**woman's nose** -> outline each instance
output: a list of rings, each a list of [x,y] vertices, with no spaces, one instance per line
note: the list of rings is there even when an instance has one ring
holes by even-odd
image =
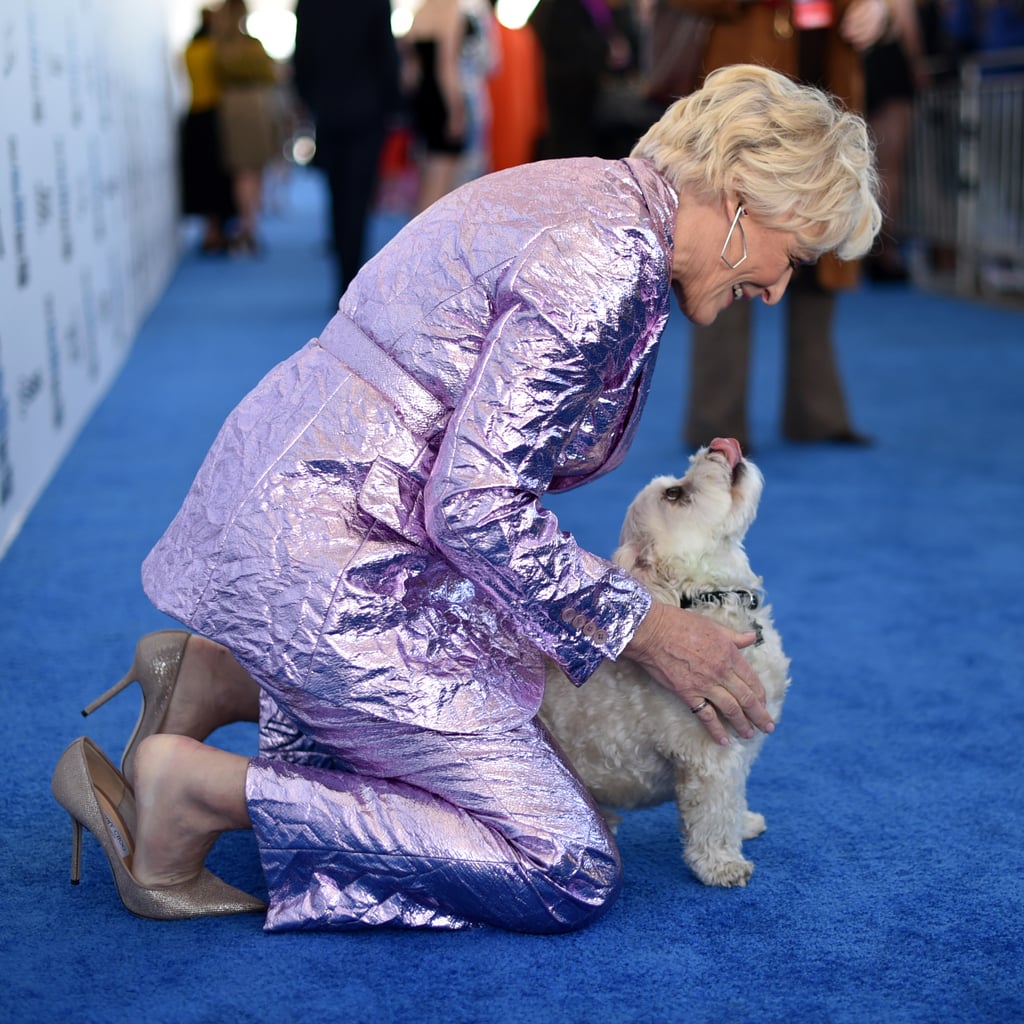
[[[780,277],[772,284],[762,291],[762,301],[768,305],[773,305],[778,303],[784,295],[793,275],[793,268],[788,266]]]

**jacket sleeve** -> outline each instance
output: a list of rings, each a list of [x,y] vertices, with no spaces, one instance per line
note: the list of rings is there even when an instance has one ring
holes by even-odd
[[[611,375],[624,372],[635,352],[643,350],[645,336],[660,329],[662,319],[651,314],[652,296],[642,296],[640,268],[665,257],[653,239],[620,226],[598,229],[587,220],[543,231],[507,268],[499,285],[495,317],[469,385],[452,414],[425,491],[425,524],[432,541],[461,572],[491,593],[514,618],[525,637],[558,662],[575,683],[583,682],[604,658],[617,658],[650,607],[650,595],[637,580],[613,564],[582,549],[540,502],[556,471],[559,455],[571,443],[579,447],[579,432]]]

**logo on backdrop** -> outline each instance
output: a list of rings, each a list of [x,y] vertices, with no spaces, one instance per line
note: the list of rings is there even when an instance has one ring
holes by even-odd
[[[98,317],[95,292],[92,277],[89,271],[86,267],[81,274],[82,315],[83,319],[85,364],[89,380],[97,379],[100,371],[100,357],[97,321]]]
[[[100,143],[96,137],[89,140],[87,154],[89,182],[89,191],[93,228],[93,239],[98,242],[105,238],[106,230],[103,199],[103,182]]]
[[[64,418],[64,403],[62,391],[62,365],[59,343],[55,299],[53,293],[47,293],[44,298],[44,308],[45,328],[49,373],[52,424],[55,430],[62,426]]]
[[[65,141],[62,137],[57,139],[55,146],[55,164],[58,222],[61,258],[66,262],[71,262],[74,250],[72,226],[71,195],[71,188],[69,180],[69,171],[65,145]]]
[[[42,61],[39,40],[38,22],[34,12],[29,12],[26,24],[28,48],[28,61],[30,96],[30,109],[33,120],[38,123],[44,121],[44,111],[42,77]]]
[[[13,213],[13,240],[15,267],[15,280],[19,288],[23,288],[29,283],[29,261],[27,251],[25,196],[23,190],[22,173],[19,158],[18,140],[16,136],[10,135],[7,144],[11,198],[11,205]]]
[[[71,127],[77,127],[82,124],[84,117],[82,101],[83,88],[82,84],[81,57],[78,47],[78,38],[76,33],[70,32],[67,37],[67,62],[69,90],[71,99]]]
[[[4,79],[10,78],[15,68],[17,61],[14,23],[9,21],[3,26],[4,34],[0,43],[0,76]]]
[[[8,400],[3,369],[2,346],[0,346],[0,506],[6,505],[14,493],[14,474],[10,451],[10,404]]]
[[[34,187],[34,201],[36,216],[36,227],[43,230],[53,218],[53,188],[38,180]]]
[[[36,401],[43,390],[43,372],[37,368],[34,372],[22,378],[18,387],[19,413],[21,419],[25,419],[32,404]]]
[[[10,22],[4,25],[3,37],[0,41],[0,80],[6,81],[11,78],[16,64],[16,54],[14,40],[14,25]],[[0,217],[0,263],[6,258],[5,225]],[[2,366],[0,366],[0,403],[4,402],[2,386]],[[0,440],[5,446],[7,434],[5,430]],[[5,408],[0,405],[0,416],[5,415]],[[13,86],[7,85],[5,89],[5,95],[9,95],[9,89]]]

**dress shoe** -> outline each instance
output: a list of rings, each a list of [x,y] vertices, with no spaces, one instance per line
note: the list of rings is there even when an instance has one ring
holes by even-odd
[[[127,674],[102,695],[81,711],[83,716],[89,715],[134,682],[138,682],[142,691],[143,701],[141,712],[121,759],[121,772],[129,779],[134,779],[134,761],[138,745],[147,737],[161,731],[174,691],[190,634],[181,630],[166,630],[147,634],[137,642],[132,665]]]
[[[125,778],[88,737],[80,737],[67,748],[57,764],[51,786],[55,798],[68,813],[72,822],[72,849],[71,882],[78,885],[81,875],[82,828],[87,829],[99,842],[108,859],[120,899],[127,910],[143,918],[172,920],[266,911],[266,905],[260,900],[226,883],[204,868],[192,879],[169,886],[147,887],[138,882],[131,871],[135,844],[133,830],[129,823],[136,818],[134,795]]]

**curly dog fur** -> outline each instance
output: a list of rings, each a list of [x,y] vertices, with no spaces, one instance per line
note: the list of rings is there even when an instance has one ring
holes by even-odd
[[[731,734],[729,746],[717,745],[685,704],[628,658],[604,664],[578,689],[550,662],[541,718],[594,797],[613,830],[621,820],[615,810],[657,805],[675,798],[680,817],[685,861],[704,885],[746,886],[754,867],[743,855],[742,842],[765,831],[765,819],[746,807],[746,778],[765,738],[760,732],[750,741]],[[688,606],[739,632],[759,628],[764,641],[743,651],[765,686],[768,709],[777,722],[789,681],[789,662],[773,623],[771,609],[761,598],[761,579],[752,572],[742,542],[756,515],[764,477],[751,461],[727,454],[733,442],[719,439],[695,454],[684,477],[659,476],[646,486],[629,506],[613,560],[639,578],[657,601]]]

